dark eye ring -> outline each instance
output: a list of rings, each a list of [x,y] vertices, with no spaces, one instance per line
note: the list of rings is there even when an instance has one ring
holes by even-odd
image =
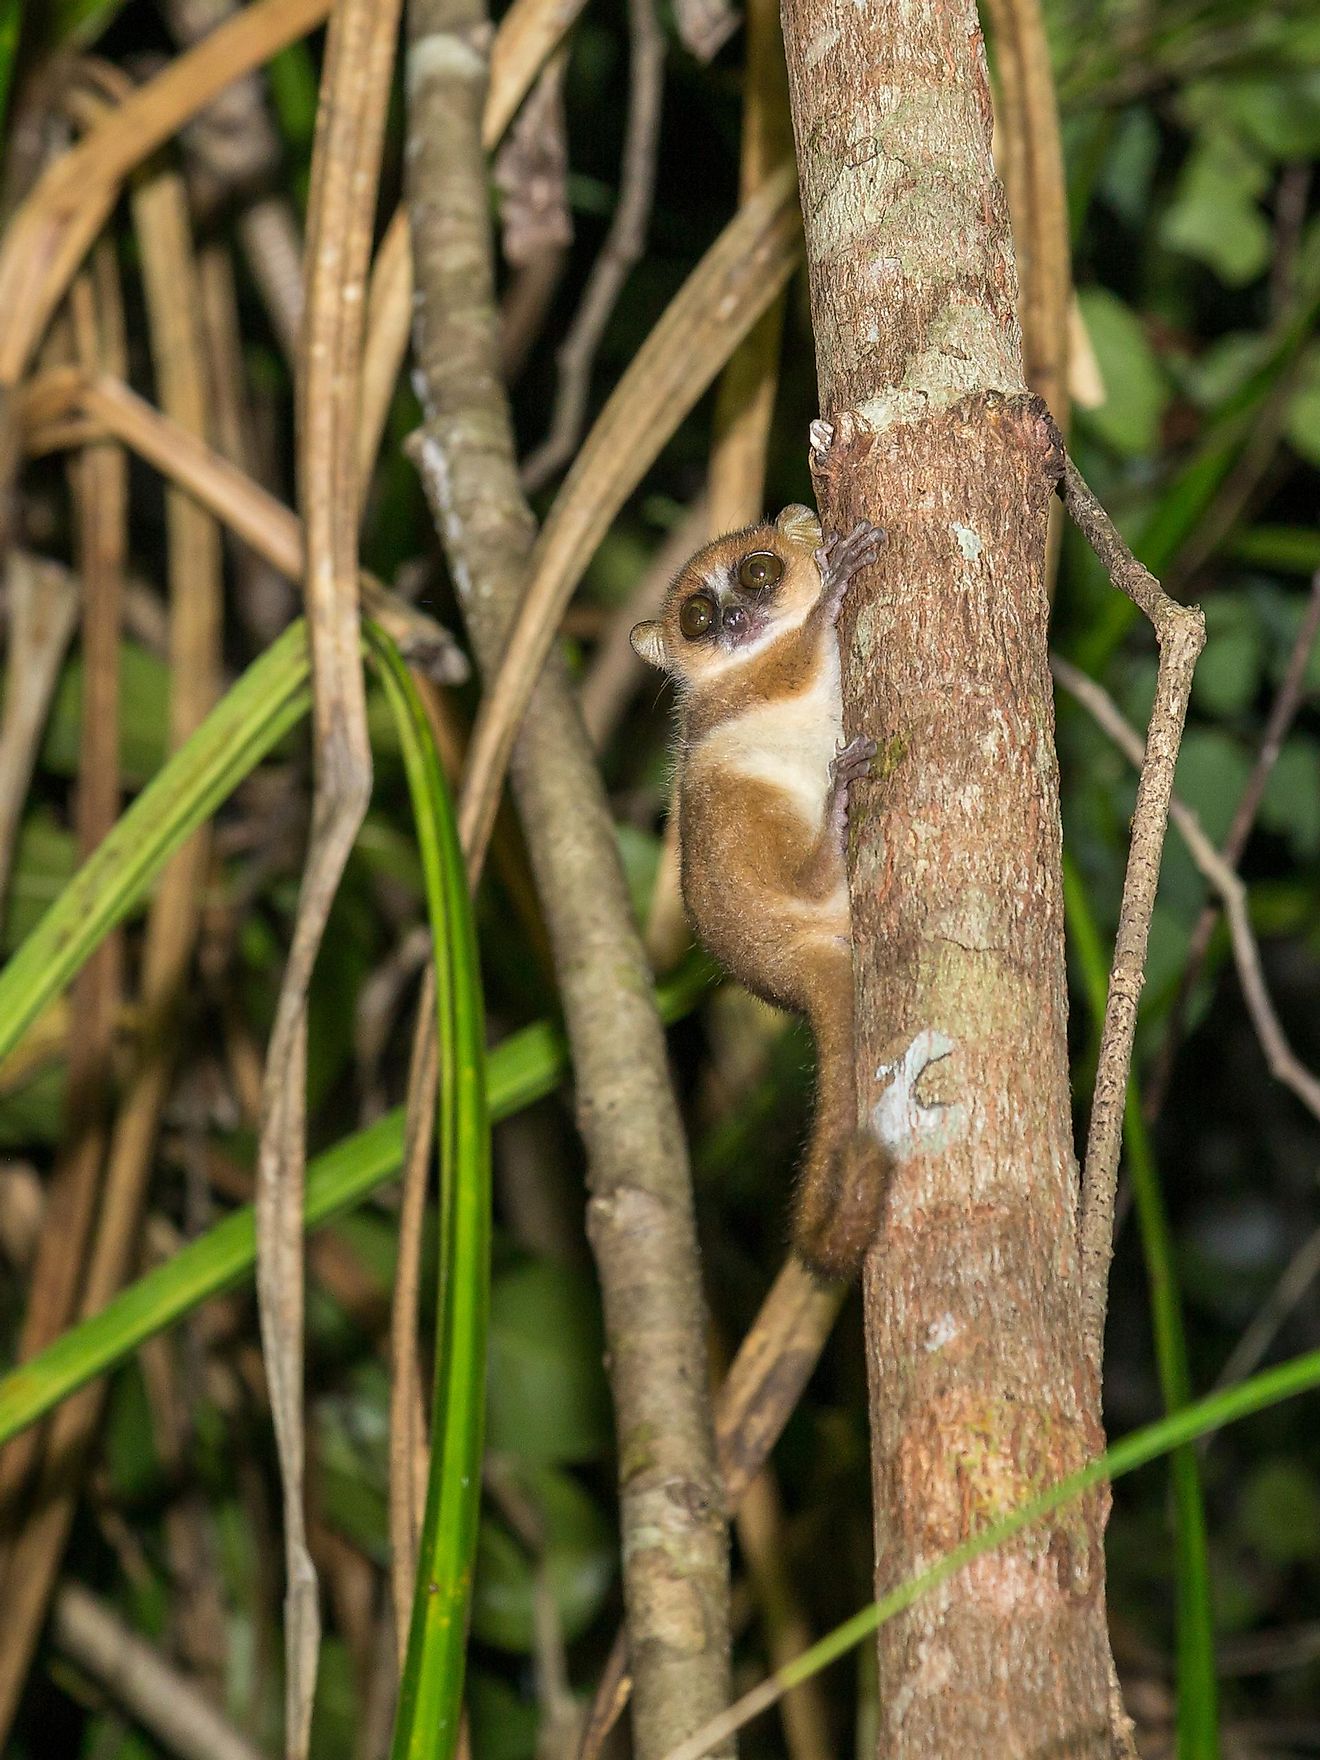
[[[682,633],[689,641],[698,639],[709,631],[713,624],[715,616],[715,608],[712,599],[704,594],[698,594],[689,599],[682,607],[679,616],[679,626]]]
[[[752,552],[742,560],[737,571],[738,582],[744,588],[751,591],[763,591],[777,584],[784,574],[784,561],[772,551]]]

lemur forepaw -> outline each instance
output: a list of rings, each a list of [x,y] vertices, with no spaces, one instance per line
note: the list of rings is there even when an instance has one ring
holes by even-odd
[[[845,785],[866,775],[878,749],[876,741],[869,736],[859,735],[839,747],[830,765],[831,782]]]
[[[834,533],[815,551],[814,556],[821,575],[825,596],[836,614],[853,579],[876,560],[886,540],[885,530],[863,519],[845,536]]]
[[[830,816],[841,838],[848,826],[849,792],[851,785],[868,774],[877,750],[876,740],[864,735],[859,735],[840,747],[830,764]]]

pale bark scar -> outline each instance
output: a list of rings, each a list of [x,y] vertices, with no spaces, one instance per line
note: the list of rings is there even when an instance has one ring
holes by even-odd
[[[917,1033],[899,1060],[877,1067],[876,1080],[888,1084],[870,1112],[871,1128],[877,1140],[896,1157],[941,1150],[965,1136],[972,1111],[967,1101],[936,1101],[917,1092],[918,1084],[929,1067],[951,1056],[957,1048],[954,1041],[938,1029],[927,1028]]]

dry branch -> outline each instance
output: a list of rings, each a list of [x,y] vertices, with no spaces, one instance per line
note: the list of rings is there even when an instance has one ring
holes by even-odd
[[[1174,776],[1196,661],[1206,638],[1201,611],[1172,600],[1133,555],[1070,459],[1066,461],[1062,489],[1066,507],[1116,586],[1142,610],[1154,628],[1159,650],[1157,681],[1131,829],[1129,854],[1100,1046],[1082,1182],[1079,1228],[1083,1322],[1086,1346],[1097,1375],[1102,1362],[1118,1166],[1133,1040]]]
[[[574,1061],[580,1122],[588,1151],[591,1231],[601,1277],[619,1443],[625,1591],[638,1659],[637,1753],[654,1760],[726,1700],[728,1690],[727,1557],[705,1384],[703,1314],[686,1157],[646,964],[633,926],[607,803],[562,668],[553,661],[533,696],[515,756],[513,778],[553,945]],[[489,670],[501,652],[525,582],[534,529],[519,484],[507,405],[500,383],[485,169],[479,139],[486,25],[477,0],[412,0],[410,194],[419,303],[416,347],[427,404],[422,476],[479,657]]]
[[[805,1271],[794,1257],[784,1264],[742,1343],[715,1401],[716,1448],[727,1514],[737,1510],[748,1487],[764,1465],[813,1372],[846,1293],[837,1285],[824,1285]],[[627,1704],[632,1690],[626,1631],[619,1632],[600,1679],[582,1738],[578,1760],[597,1760],[610,1733]]]

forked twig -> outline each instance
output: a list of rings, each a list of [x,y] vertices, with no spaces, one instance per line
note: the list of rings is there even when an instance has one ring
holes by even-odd
[[[1165,594],[1153,576],[1138,562],[1069,457],[1065,459],[1061,489],[1067,509],[1115,584],[1143,611],[1154,627],[1159,653],[1156,691],[1141,768],[1101,1040],[1082,1182],[1079,1228],[1082,1321],[1086,1347],[1098,1377],[1102,1357],[1117,1178],[1127,1085],[1148,940],[1177,761],[1196,661],[1205,640],[1204,619],[1198,608],[1182,606]]]

